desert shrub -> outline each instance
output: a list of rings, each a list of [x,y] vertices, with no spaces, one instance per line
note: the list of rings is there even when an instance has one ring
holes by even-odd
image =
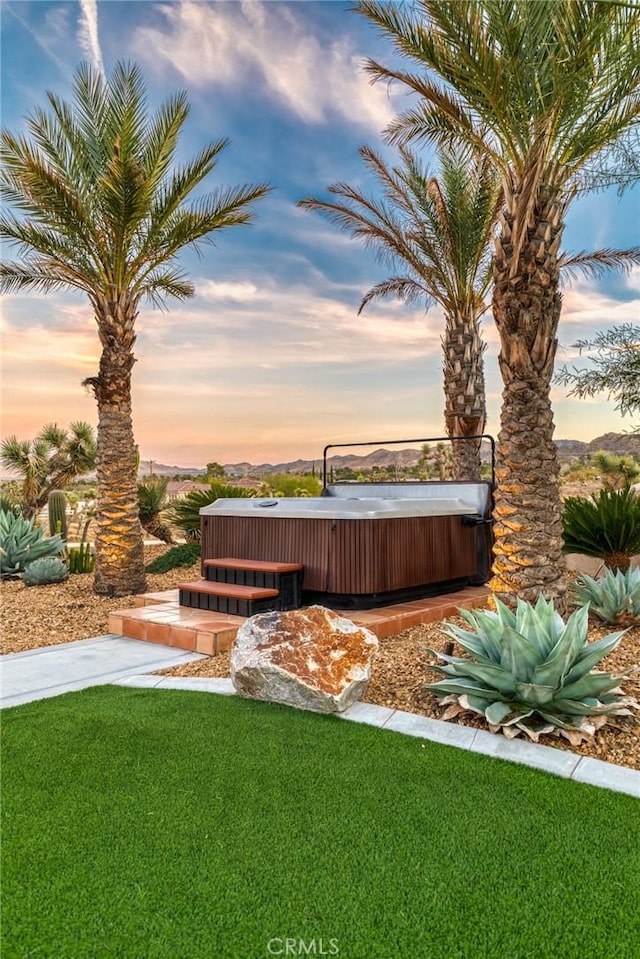
[[[322,485],[320,479],[312,475],[278,474],[273,474],[263,477],[259,492],[259,496],[292,497],[311,497],[321,495]]]
[[[175,568],[191,566],[200,559],[201,550],[199,542],[191,542],[176,546],[156,558],[146,566],[146,571],[152,573],[165,573]]]

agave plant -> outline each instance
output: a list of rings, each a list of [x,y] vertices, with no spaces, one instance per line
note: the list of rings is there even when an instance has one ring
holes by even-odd
[[[67,580],[69,576],[69,568],[61,559],[55,556],[46,556],[35,560],[25,566],[23,577],[25,585],[32,586],[58,584]]]
[[[441,702],[449,706],[443,718],[447,719],[469,710],[484,717],[493,733],[501,730],[510,739],[522,733],[537,742],[542,732],[562,735],[573,744],[592,737],[611,715],[630,715],[630,710],[639,705],[619,688],[619,680],[628,678],[629,673],[615,675],[591,669],[616,647],[625,631],[615,632],[594,643],[587,643],[588,606],[573,613],[565,623],[551,602],[540,596],[535,606],[518,599],[515,613],[496,598],[496,611],[459,611],[473,632],[449,623],[443,631],[466,651],[469,659],[433,653],[447,664],[432,667],[449,678],[426,686],[443,698]]]
[[[575,583],[573,600],[576,605],[590,604],[590,611],[605,623],[619,624],[630,623],[640,620],[640,568],[629,569],[625,572],[618,570],[614,573],[611,569],[605,568],[603,577],[595,579],[583,574]]]
[[[65,549],[65,543],[59,534],[45,538],[43,528],[35,525],[34,517],[28,520],[10,511],[0,510],[0,576],[4,578],[15,577],[24,571],[26,565],[44,556],[57,555]]]

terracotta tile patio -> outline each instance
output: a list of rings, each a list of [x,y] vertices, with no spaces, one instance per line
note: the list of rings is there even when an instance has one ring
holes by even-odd
[[[210,655],[215,655],[231,647],[239,626],[246,620],[242,617],[179,606],[177,589],[164,592],[148,593],[135,598],[135,608],[109,613],[109,631],[128,637]],[[413,626],[437,621],[454,614],[459,606],[468,609],[485,605],[489,589],[481,586],[467,588],[441,596],[397,604],[370,610],[341,612],[345,617],[360,625],[365,626],[382,639]]]

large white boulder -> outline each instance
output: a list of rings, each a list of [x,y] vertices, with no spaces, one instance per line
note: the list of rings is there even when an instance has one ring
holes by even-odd
[[[231,654],[231,678],[236,691],[245,697],[275,702],[324,713],[342,712],[363,696],[370,678],[372,661],[378,646],[377,636],[331,610],[320,606],[312,606],[305,609],[257,614],[246,621],[238,631]]]

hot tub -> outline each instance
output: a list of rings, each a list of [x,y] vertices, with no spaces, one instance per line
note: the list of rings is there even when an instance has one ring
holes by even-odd
[[[306,601],[317,601],[342,608],[365,608],[410,598],[446,592],[466,585],[487,582],[490,568],[490,521],[491,483],[446,483],[350,484],[328,486],[325,496],[314,498],[220,499],[201,510],[202,559],[225,557],[304,564],[303,591]]]

